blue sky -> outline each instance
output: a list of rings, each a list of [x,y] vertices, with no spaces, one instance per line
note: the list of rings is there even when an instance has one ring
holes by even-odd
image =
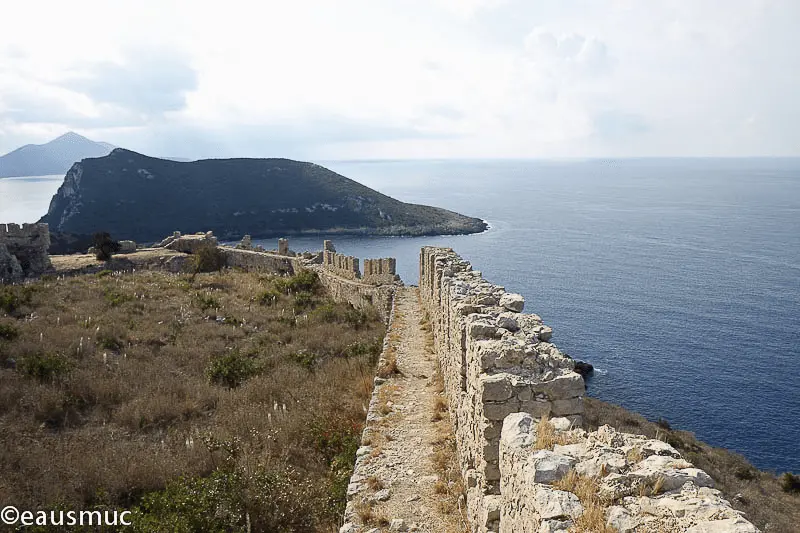
[[[135,3],[78,0],[70,2],[36,0],[4,6],[0,27],[0,154],[26,143],[43,143],[68,130],[153,155],[194,157],[279,156],[306,159],[469,157],[559,157],[800,155],[800,11],[797,0],[678,1],[600,0],[357,0],[273,2],[140,0]]]

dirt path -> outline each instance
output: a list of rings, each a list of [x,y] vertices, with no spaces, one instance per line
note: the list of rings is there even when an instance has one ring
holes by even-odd
[[[428,326],[420,305],[416,288],[402,288],[396,295],[395,318],[389,333],[389,343],[384,355],[389,369],[395,360],[397,372],[387,376],[386,381],[377,386],[368,418],[365,444],[359,451],[359,458],[350,488],[355,513],[351,519],[355,527],[343,531],[411,531],[450,533],[463,532],[459,497],[462,489],[457,468],[450,424]],[[379,375],[386,376],[387,372],[379,369]]]

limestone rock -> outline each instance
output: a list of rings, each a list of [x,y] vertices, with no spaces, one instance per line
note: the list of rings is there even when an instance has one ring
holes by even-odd
[[[576,519],[582,514],[584,509],[577,496],[569,492],[559,490],[555,490],[549,487],[541,485],[537,485],[534,494],[534,502],[542,520],[562,519]]]
[[[500,298],[499,305],[504,308],[514,312],[521,313],[524,308],[524,299],[522,295],[515,293],[506,293]]]
[[[532,482],[537,483],[552,484],[566,475],[576,462],[575,458],[568,456],[557,454],[549,450],[540,450],[530,456],[529,460],[533,462],[534,474]]]

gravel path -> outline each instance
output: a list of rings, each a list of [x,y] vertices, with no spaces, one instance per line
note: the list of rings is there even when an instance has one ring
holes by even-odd
[[[461,512],[458,503],[458,487],[447,481],[453,479],[455,455],[441,451],[452,449],[452,431],[441,393],[441,385],[437,377],[435,357],[432,352],[432,340],[425,324],[416,288],[410,287],[399,290],[396,296],[395,318],[389,333],[389,343],[384,355],[388,359],[395,358],[398,371],[377,387],[368,420],[365,445],[358,451],[360,456],[350,488],[356,511],[353,531],[415,531],[437,533],[454,533],[464,531],[459,525]]]

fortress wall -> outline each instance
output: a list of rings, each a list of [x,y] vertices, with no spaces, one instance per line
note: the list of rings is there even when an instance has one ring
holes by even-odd
[[[364,259],[364,273],[362,278],[364,282],[376,284],[392,283],[398,279],[396,272],[396,258],[382,258],[378,259]]]
[[[261,252],[249,250],[226,247],[219,247],[220,251],[225,255],[226,266],[233,268],[239,268],[250,271],[255,271],[288,275],[293,274],[303,266],[302,262],[300,258],[266,252]]]
[[[467,487],[467,514],[477,531],[497,531],[500,506],[500,438],[503,420],[509,414],[524,411],[538,416],[565,416],[580,425],[583,408],[584,381],[574,370],[574,361],[548,342],[553,331],[535,314],[523,314],[524,300],[520,295],[506,292],[503,287],[488,282],[464,260],[449,248],[423,247],[420,256],[420,292],[423,305],[430,319],[436,350],[445,380],[445,390],[449,400],[461,467]]]
[[[323,253],[323,262],[327,258],[328,262],[318,265],[300,256],[292,256],[227,247],[219,247],[226,259],[226,266],[271,273],[292,275],[304,267],[316,271],[322,284],[334,300],[349,303],[358,309],[363,309],[371,305],[375,307],[384,321],[388,320],[394,292],[398,281],[394,275],[383,279],[372,278],[364,280],[356,276],[358,265],[358,258],[335,253],[328,250]]]
[[[537,315],[523,313],[523,298],[487,281],[450,248],[423,247],[420,256],[420,297],[431,324],[436,351],[444,377],[460,464],[467,489],[467,516],[474,532],[532,533],[569,530],[591,503],[580,501],[577,495],[551,486],[572,471],[593,480],[605,520],[621,532],[645,531],[722,532],[753,533],[757,530],[734,510],[713,487],[713,480],[704,472],[687,463],[673,447],[660,441],[618,432],[606,425],[591,433],[581,430],[584,388],[583,378],[574,371],[574,361],[549,342],[552,332]],[[538,424],[542,420],[565,444],[536,450]]]
[[[345,278],[323,266],[310,266],[318,273],[320,281],[334,300],[349,303],[359,310],[371,305],[375,307],[384,321],[388,321],[395,291],[397,286],[394,282],[390,284],[376,285],[363,283],[359,280]]]
[[[25,277],[44,273],[52,268],[48,253],[50,243],[49,224],[0,224],[0,281],[17,281]]]
[[[338,275],[347,279],[360,279],[361,275],[358,258],[352,256],[348,256],[329,250],[323,250],[323,267],[328,270],[333,272]]]

